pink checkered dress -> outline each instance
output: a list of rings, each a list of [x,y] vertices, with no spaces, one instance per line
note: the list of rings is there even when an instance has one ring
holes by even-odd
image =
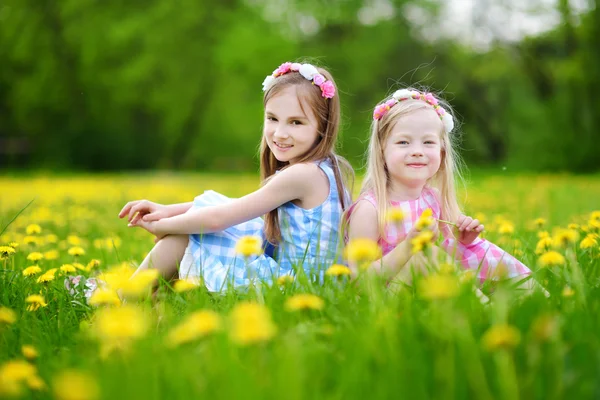
[[[527,275],[531,273],[529,268],[512,256],[496,245],[482,238],[477,238],[472,244],[464,245],[454,238],[448,226],[444,225],[441,230],[444,238],[441,247],[458,261],[465,269],[476,270],[481,283],[493,275],[495,270],[501,263],[505,268],[509,278]],[[405,216],[403,223],[399,224],[387,224],[385,228],[385,238],[379,238],[378,243],[381,247],[383,255],[387,254],[406,238],[407,234],[425,209],[432,208],[434,218],[444,219],[441,215],[441,205],[433,189],[425,187],[420,197],[414,200],[398,201],[391,202],[392,206],[401,208]],[[373,193],[369,192],[361,195],[357,201],[364,200],[368,201],[377,207],[377,202]],[[356,204],[351,207],[350,213]]]

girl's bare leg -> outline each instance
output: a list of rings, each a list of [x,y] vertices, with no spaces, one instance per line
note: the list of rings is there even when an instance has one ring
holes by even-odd
[[[188,244],[189,235],[168,235],[158,241],[154,247],[146,257],[132,276],[133,277],[141,271],[151,268],[158,269],[160,273],[165,280],[171,280],[177,276],[178,268],[184,255],[185,250]]]

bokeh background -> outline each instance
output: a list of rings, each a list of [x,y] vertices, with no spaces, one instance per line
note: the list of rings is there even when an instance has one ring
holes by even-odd
[[[301,0],[178,0],[110,1],[88,0],[3,0],[0,4],[0,168],[10,172],[23,169],[103,171],[153,169],[212,171],[257,171],[258,161],[256,156],[262,124],[262,79],[282,62],[307,58],[332,70],[341,91],[344,123],[340,151],[360,170],[373,106],[385,95],[404,85],[424,85],[444,94],[462,119],[463,155],[470,167],[501,167],[513,170],[589,172],[599,170],[600,138],[600,11],[599,0],[347,0],[341,1]]]

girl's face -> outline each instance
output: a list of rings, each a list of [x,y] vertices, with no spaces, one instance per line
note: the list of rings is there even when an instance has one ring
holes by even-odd
[[[292,164],[303,156],[315,146],[318,138],[318,122],[306,103],[302,108],[298,97],[296,87],[289,86],[267,101],[265,109],[265,117],[263,133],[268,146],[278,161]],[[304,113],[303,108],[308,114]]]
[[[410,188],[423,187],[430,178],[439,170],[441,162],[441,141],[440,134],[443,128],[442,122],[436,112],[430,108],[421,108],[400,117],[396,122],[384,145],[383,155],[389,176],[392,182],[397,186]]]

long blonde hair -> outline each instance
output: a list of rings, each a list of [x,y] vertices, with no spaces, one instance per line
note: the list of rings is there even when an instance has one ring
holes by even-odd
[[[424,101],[416,99],[407,99],[396,104],[379,120],[373,120],[371,125],[365,178],[362,185],[361,194],[372,191],[377,201],[378,215],[378,229],[381,238],[385,238],[385,226],[389,202],[388,197],[388,191],[391,180],[386,167],[384,157],[384,147],[392,130],[399,118],[419,109],[433,108]],[[458,139],[457,135],[454,131],[447,133],[442,127],[440,131],[441,147],[441,164],[438,170],[426,185],[438,190],[441,204],[442,219],[456,221],[460,213],[460,208],[457,201],[456,184],[463,181],[462,172],[462,161],[455,149]],[[456,120],[449,104],[436,96],[439,103]],[[379,104],[391,99],[390,95]]]
[[[265,107],[268,101],[279,94],[286,88],[291,86],[295,86],[301,108],[305,103],[318,121],[317,131],[318,139],[317,144],[301,158],[298,163],[308,162],[325,159],[329,159],[332,164],[342,209],[347,209],[349,201],[346,196],[346,181],[351,188],[354,178],[354,172],[350,164],[342,157],[335,153],[341,117],[339,91],[330,99],[323,98],[320,89],[310,81],[297,72],[291,72],[276,78],[271,86],[264,94],[263,103]],[[271,151],[263,134],[260,147],[260,167],[261,181],[263,185],[279,170],[284,169],[289,166],[289,162],[279,162]],[[276,208],[265,215],[265,235],[267,240],[272,243],[278,243],[281,239],[281,233]],[[336,85],[330,73],[322,68],[317,68],[320,74]]]

